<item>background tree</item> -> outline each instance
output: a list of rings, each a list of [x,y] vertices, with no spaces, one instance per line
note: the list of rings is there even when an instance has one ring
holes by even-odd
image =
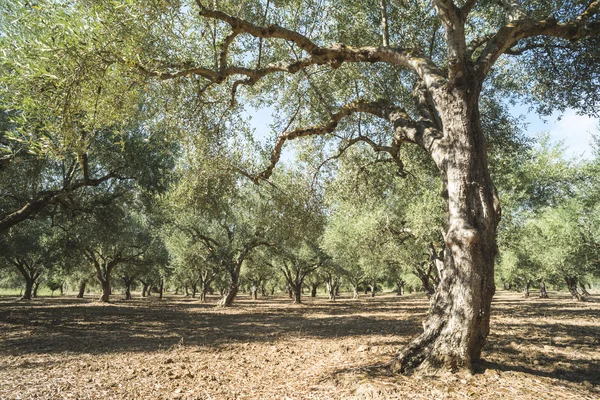
[[[35,296],[41,277],[55,267],[63,248],[60,243],[58,233],[52,229],[50,222],[46,219],[41,219],[37,221],[27,221],[7,234],[0,236],[1,257],[4,265],[16,269],[25,281],[25,288],[22,298],[28,300]]]

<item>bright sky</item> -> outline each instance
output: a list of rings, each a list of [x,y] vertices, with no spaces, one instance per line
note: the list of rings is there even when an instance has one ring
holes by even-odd
[[[554,113],[549,117],[541,118],[536,114],[532,112],[528,112],[527,107],[521,106],[513,107],[511,111],[513,116],[521,116],[528,125],[526,132],[529,136],[534,136],[540,132],[545,131],[549,132],[553,142],[563,141],[567,158],[592,158],[592,152],[591,147],[592,139],[592,134],[596,134],[600,133],[600,119],[579,115],[573,110],[567,110],[564,114]]]

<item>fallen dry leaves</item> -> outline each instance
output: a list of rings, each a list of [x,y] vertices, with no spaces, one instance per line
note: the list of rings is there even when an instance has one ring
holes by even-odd
[[[484,362],[474,375],[442,373],[435,376],[421,374],[409,376],[390,375],[382,365],[391,360],[395,352],[420,331],[420,324],[427,310],[427,300],[419,295],[398,297],[390,295],[354,300],[344,297],[333,303],[321,298],[305,298],[305,304],[293,305],[284,297],[270,297],[253,301],[242,295],[233,308],[225,310],[187,298],[174,296],[162,301],[152,298],[129,301],[115,300],[109,305],[68,297],[42,298],[28,303],[0,297],[0,398],[151,399],[528,399],[585,399],[600,398],[600,301],[596,298],[584,303],[575,303],[566,296],[551,293],[552,299],[524,299],[514,293],[500,292],[495,298],[492,331]]]

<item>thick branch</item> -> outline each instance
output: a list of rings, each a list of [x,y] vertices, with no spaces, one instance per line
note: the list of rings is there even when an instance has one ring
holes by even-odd
[[[0,222],[0,232],[5,231],[15,225],[27,219],[32,217],[46,207],[59,199],[59,196],[64,196],[82,187],[95,187],[113,178],[120,178],[116,173],[110,173],[100,178],[94,179],[83,179],[75,182],[69,186],[59,190],[49,191],[42,192],[33,200],[21,208],[5,216]]]
[[[594,0],[588,6],[578,17],[569,22],[561,23],[552,18],[539,21],[535,21],[528,19],[523,19],[514,21],[504,26],[488,41],[486,46],[477,61],[479,71],[485,76],[489,71],[495,62],[502,54],[506,53],[521,39],[537,36],[544,36],[564,39],[569,40],[578,40],[588,37],[600,35],[600,22],[589,22],[590,18],[598,13],[600,6],[600,0]]]
[[[222,21],[231,26],[233,33],[226,38],[231,40],[226,45],[222,46],[220,71],[216,72],[209,69],[188,67],[173,73],[152,72],[151,75],[166,79],[193,74],[200,75],[212,81],[221,80],[226,77],[239,74],[247,76],[247,80],[239,82],[246,84],[253,84],[265,75],[277,72],[289,72],[294,73],[307,66],[329,64],[336,68],[344,62],[386,62],[412,70],[416,73],[430,85],[442,83],[443,75],[437,66],[418,49],[390,48],[386,46],[380,47],[365,47],[355,48],[341,44],[327,47],[319,46],[307,37],[299,33],[277,25],[260,26],[217,10],[212,10],[205,7],[197,0],[201,16]],[[282,61],[254,70],[249,70],[245,68],[225,68],[222,60],[227,51],[227,46],[238,33],[246,33],[258,38],[267,39],[281,39],[292,42],[309,55],[297,61]]]

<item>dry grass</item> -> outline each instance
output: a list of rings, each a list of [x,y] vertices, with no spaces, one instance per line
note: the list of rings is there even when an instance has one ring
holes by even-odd
[[[494,302],[493,327],[484,362],[475,375],[453,374],[406,376],[392,376],[378,365],[388,362],[397,350],[419,331],[427,309],[427,300],[421,296],[384,296],[354,300],[343,298],[336,302],[306,298],[305,305],[292,305],[287,298],[269,298],[252,301],[243,295],[232,309],[220,310],[192,299],[173,297],[167,300],[139,299],[128,302],[117,300],[108,305],[69,297],[42,298],[28,303],[0,297],[0,398],[155,399],[177,398],[182,399],[389,399],[487,398],[491,399],[558,398],[600,398],[600,303],[598,297],[587,303],[575,303],[565,295],[551,294],[551,300],[523,299],[517,294],[500,292]]]

